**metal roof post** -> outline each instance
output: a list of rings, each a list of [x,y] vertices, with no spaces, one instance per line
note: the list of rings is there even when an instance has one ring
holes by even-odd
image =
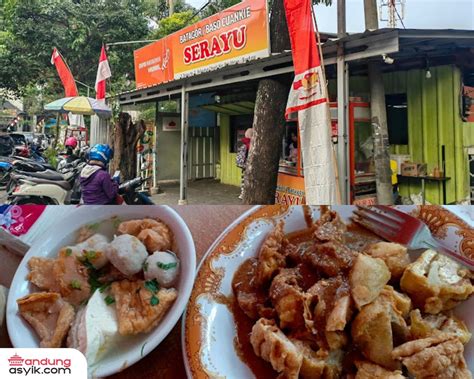
[[[181,153],[180,176],[180,198],[178,202],[179,205],[188,205],[187,196],[188,165],[188,136],[189,98],[189,94],[186,90],[186,86],[184,82],[181,89],[181,105],[180,109],[181,113]]]
[[[350,204],[349,161],[348,124],[349,119],[348,115],[349,107],[349,66],[346,62],[344,43],[342,40],[347,34],[346,27],[346,0],[338,0],[337,5],[337,36],[339,37],[336,60],[337,68],[337,160],[337,169],[339,173],[339,188],[341,195],[342,204]]]

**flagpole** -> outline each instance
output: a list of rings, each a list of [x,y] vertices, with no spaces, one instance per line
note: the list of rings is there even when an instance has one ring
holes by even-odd
[[[324,84],[326,87],[326,100],[329,108],[330,104],[329,99],[329,94],[327,88],[327,80],[326,76],[325,69],[323,54],[321,44],[320,36],[313,7],[311,4],[311,12],[313,20],[316,33],[317,43],[319,51],[320,59],[320,63],[322,71],[324,78]],[[336,196],[338,204],[342,204],[341,192],[339,186],[339,173],[336,156],[334,149],[334,146],[331,141],[332,160],[334,165],[336,180]],[[330,133],[332,133],[331,124],[331,119],[330,112],[327,112],[327,124],[330,129]]]

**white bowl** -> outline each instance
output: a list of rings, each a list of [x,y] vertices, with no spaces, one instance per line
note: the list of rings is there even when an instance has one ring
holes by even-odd
[[[124,343],[113,347],[100,361],[98,367],[89,367],[89,375],[100,377],[111,375],[124,369],[135,363],[152,351],[170,332],[181,316],[188,301],[194,282],[196,262],[195,248],[192,236],[187,226],[180,216],[172,208],[165,206],[89,206],[75,208],[71,211],[65,207],[65,217],[57,221],[50,229],[50,233],[44,236],[43,241],[38,241],[27,253],[21,262],[14,276],[10,290],[7,305],[7,324],[9,336],[14,347],[20,348],[39,347],[39,341],[35,332],[23,318],[19,315],[16,300],[32,292],[33,288],[26,278],[29,271],[27,264],[31,257],[55,257],[61,247],[73,243],[76,231],[83,226],[107,220],[114,216],[118,216],[122,220],[138,219],[147,217],[159,218],[167,224],[174,233],[175,241],[180,260],[180,275],[177,287],[178,293],[178,298],[157,327],[152,332],[124,338]]]

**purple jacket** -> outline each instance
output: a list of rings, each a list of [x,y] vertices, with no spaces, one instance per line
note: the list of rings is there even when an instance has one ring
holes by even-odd
[[[109,174],[103,167],[95,165],[86,165],[81,172],[80,179],[83,203],[87,205],[96,205],[115,204],[115,200],[118,193],[118,184],[113,180]]]

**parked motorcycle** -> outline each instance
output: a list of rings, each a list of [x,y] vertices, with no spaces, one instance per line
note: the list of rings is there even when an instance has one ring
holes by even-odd
[[[0,161],[0,187],[6,187],[8,183],[10,180],[10,175],[13,169],[11,163],[10,163],[6,161]]]
[[[80,189],[79,176],[85,164],[86,163],[82,162],[75,165],[65,174],[53,173],[48,172],[47,174],[35,172],[28,175],[12,173],[11,178],[15,185],[9,197],[9,201],[11,205],[34,204],[41,204],[45,205],[54,204],[78,204],[80,201],[81,193]],[[53,178],[53,175],[60,175]]]
[[[154,203],[148,195],[146,191],[140,191],[139,188],[146,182],[151,178],[147,178],[138,177],[136,178],[125,182],[119,186],[119,193],[122,197],[125,203],[131,205],[153,205]]]

